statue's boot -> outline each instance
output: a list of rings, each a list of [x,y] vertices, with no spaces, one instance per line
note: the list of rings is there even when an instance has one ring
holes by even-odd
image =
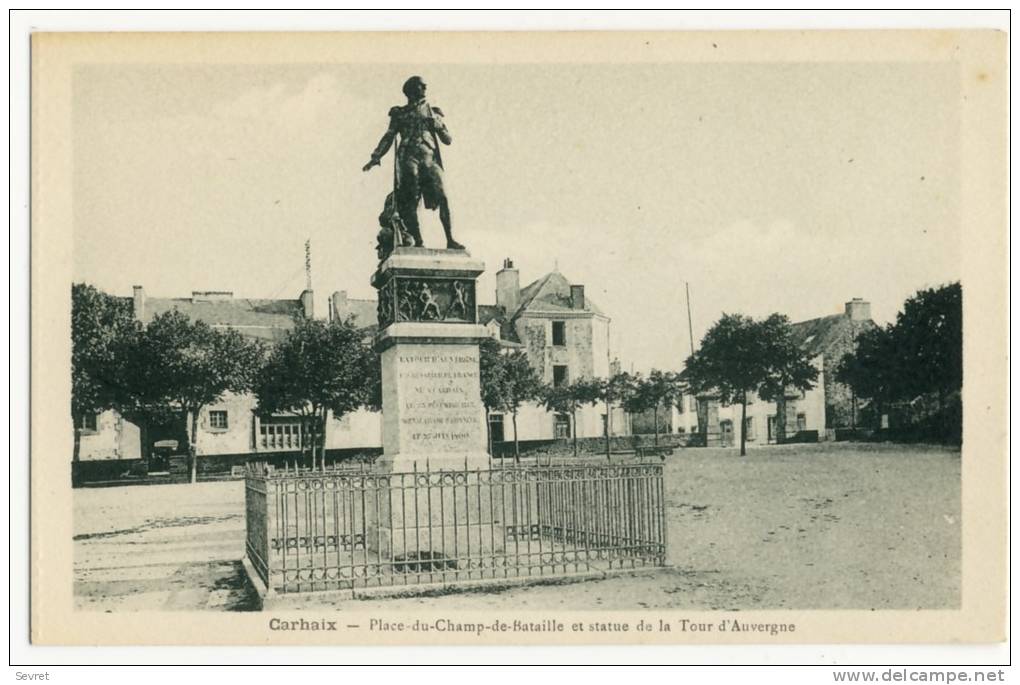
[[[447,238],[447,249],[454,250],[466,250],[465,246],[457,242],[451,238]]]
[[[418,227],[414,227],[409,229],[408,233],[413,241],[413,247],[422,247],[424,244]]]

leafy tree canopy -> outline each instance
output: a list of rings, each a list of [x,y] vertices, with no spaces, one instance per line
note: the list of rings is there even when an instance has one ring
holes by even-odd
[[[259,411],[263,413],[290,412],[313,415],[322,409],[328,409],[337,417],[350,413],[372,402],[375,397],[379,373],[379,359],[372,349],[364,343],[362,334],[351,320],[336,320],[327,323],[319,320],[299,318],[283,339],[272,350],[254,385]]]
[[[72,340],[71,370],[72,374],[71,399],[71,411],[77,422],[84,415],[116,407],[121,396],[121,377],[124,354],[136,331],[130,301],[108,295],[87,284],[72,284],[71,332]]]
[[[163,404],[175,406],[184,411],[196,412],[204,406],[219,401],[225,392],[243,393],[250,389],[261,365],[264,349],[260,343],[245,338],[234,329],[215,329],[203,321],[193,321],[176,309],[156,315],[138,335],[128,366],[128,386],[141,405]]]
[[[937,288],[920,290],[906,301],[894,324],[866,331],[859,336],[855,352],[844,357],[837,371],[837,380],[851,386],[857,395],[883,403],[912,400],[929,393],[945,396],[961,390],[963,370],[962,357],[963,333],[962,310],[962,290],[959,282]]]

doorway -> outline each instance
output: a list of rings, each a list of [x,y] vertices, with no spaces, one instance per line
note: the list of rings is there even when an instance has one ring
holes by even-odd
[[[733,423],[732,420],[727,419],[720,422],[721,444],[724,447],[732,447],[734,443]]]

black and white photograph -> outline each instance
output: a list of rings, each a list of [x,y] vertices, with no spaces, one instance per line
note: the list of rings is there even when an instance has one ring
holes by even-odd
[[[1006,306],[1004,179],[981,151],[1004,143],[1005,40],[994,32],[783,34],[410,34],[36,35],[33,40],[35,106],[33,256],[54,274],[33,273],[33,389],[33,436],[33,506],[49,508],[33,573],[61,624],[40,615],[32,627],[40,643],[99,639],[74,626],[136,626],[112,643],[394,643],[653,643],[847,640],[841,611],[885,641],[990,640],[1005,636],[1005,406],[989,404],[1003,388]],[[196,632],[157,629],[196,620]]]

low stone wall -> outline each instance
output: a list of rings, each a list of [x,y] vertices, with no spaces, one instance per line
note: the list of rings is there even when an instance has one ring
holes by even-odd
[[[72,483],[74,487],[150,484],[155,483],[179,483],[188,482],[190,474],[149,475],[146,462],[141,459],[111,460],[80,461],[72,464]],[[252,459],[282,468],[284,464],[308,466],[309,456],[296,452],[244,453],[220,455],[199,455],[197,466],[197,476],[199,481],[211,481],[242,477],[233,473],[236,466],[243,466]],[[340,463],[374,461],[382,452],[381,448],[327,449],[325,460],[327,466]]]
[[[281,468],[284,464],[308,466],[310,457],[307,453],[303,455],[298,451],[291,452],[251,453],[199,456],[197,469],[199,477],[230,474],[234,466],[242,466],[252,459]],[[367,461],[371,462],[383,453],[381,448],[347,448],[343,449],[326,449],[325,462],[328,467],[336,463]],[[317,457],[317,462],[321,462],[321,458]]]
[[[522,456],[533,456],[551,454],[573,454],[573,439],[546,439],[546,440],[519,441],[520,452]],[[654,435],[632,435],[628,436],[614,436],[611,440],[611,452],[632,452],[640,448],[652,448],[656,444]],[[578,453],[584,455],[596,455],[605,453],[606,441],[604,437],[578,438]],[[690,445],[690,437],[673,434],[660,434],[657,445],[661,448],[680,448]],[[514,456],[514,441],[495,442],[492,451],[494,456],[500,458]]]

